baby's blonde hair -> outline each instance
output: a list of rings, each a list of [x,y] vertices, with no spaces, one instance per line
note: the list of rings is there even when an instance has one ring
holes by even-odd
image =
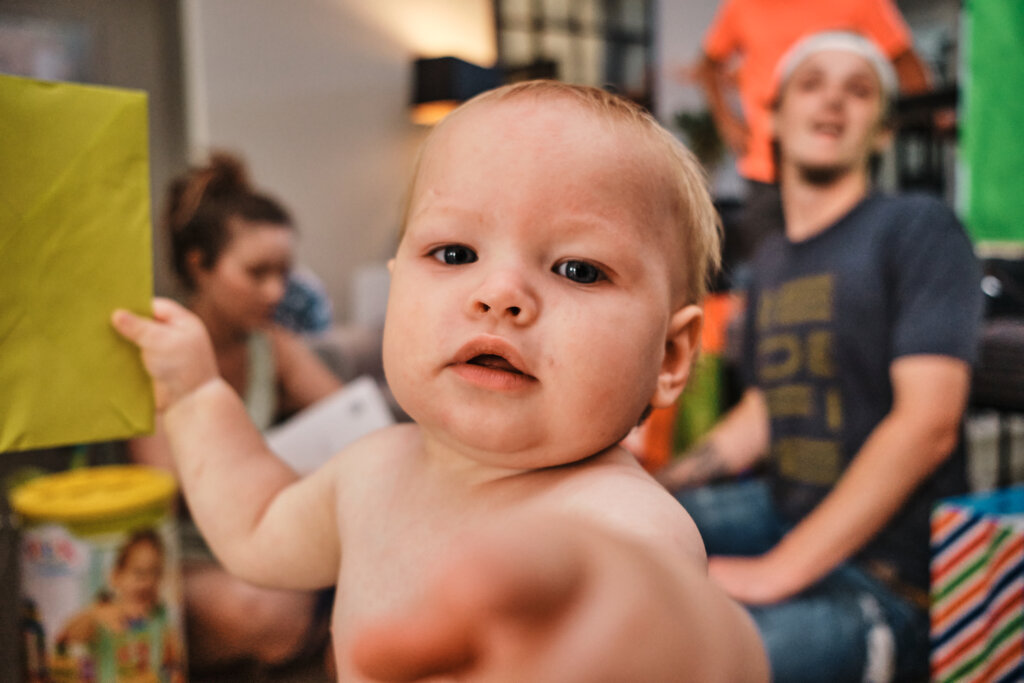
[[[478,95],[465,103],[441,122],[428,137],[415,164],[402,221],[401,234],[404,232],[423,154],[438,131],[451,124],[464,111],[483,103],[491,103],[528,97],[572,99],[596,115],[634,128],[653,142],[655,148],[664,152],[662,156],[673,176],[668,184],[674,193],[671,204],[675,212],[682,251],[680,258],[685,270],[683,277],[685,303],[699,303],[705,295],[710,282],[720,266],[720,246],[721,224],[707,188],[706,174],[692,153],[648,112],[636,103],[598,88],[571,84],[550,80],[532,80],[504,86]]]

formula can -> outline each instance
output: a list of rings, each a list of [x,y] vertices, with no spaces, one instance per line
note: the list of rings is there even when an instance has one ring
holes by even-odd
[[[105,683],[178,683],[185,680],[185,665],[182,586],[179,551],[173,513],[176,484],[169,474],[147,467],[129,465],[78,469],[35,478],[11,491],[11,506],[23,519],[21,555],[23,609],[22,618],[26,665],[25,680],[34,683],[100,682]]]

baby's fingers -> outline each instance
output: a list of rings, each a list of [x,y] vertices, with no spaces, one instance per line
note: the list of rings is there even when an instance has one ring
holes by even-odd
[[[363,628],[354,640],[351,658],[358,671],[372,680],[402,683],[452,676],[466,681],[561,680],[553,677],[539,678],[535,675],[543,666],[565,616],[575,607],[586,578],[582,560],[571,540],[531,523],[517,528],[488,528],[486,533],[468,539],[461,548],[454,550],[439,579],[429,585],[424,600],[405,611]]]
[[[363,629],[355,641],[352,652],[352,660],[360,673],[376,681],[391,683],[408,683],[440,676],[450,676],[466,671],[473,663],[476,647],[476,636],[470,624],[458,619],[438,619],[434,613],[413,613],[381,620]]]
[[[146,348],[172,328],[187,330],[195,328],[192,332],[200,334],[201,324],[192,313],[172,300],[163,298],[155,298],[152,303],[153,319],[140,316],[124,309],[118,309],[113,312],[111,320],[113,327],[124,337],[142,348]]]
[[[111,322],[116,331],[124,337],[137,345],[142,345],[143,338],[148,328],[154,325],[153,322],[124,309],[117,309],[112,313]]]
[[[153,299],[152,306],[153,315],[154,319],[172,324],[193,318],[195,316],[189,310],[176,302],[167,298],[157,297]]]
[[[118,308],[111,316],[111,322],[115,328],[122,336],[140,346],[145,346],[146,339],[158,333],[163,325],[169,325],[173,327],[188,326],[195,315],[179,304],[169,299],[158,298],[153,300],[153,319],[143,317],[123,308]]]

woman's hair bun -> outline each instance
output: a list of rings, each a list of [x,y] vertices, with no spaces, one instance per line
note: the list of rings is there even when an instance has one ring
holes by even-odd
[[[206,167],[199,170],[197,176],[205,176],[204,193],[211,198],[217,198],[228,197],[239,194],[245,194],[253,192],[247,171],[242,161],[232,154],[221,151],[211,153],[209,161]]]

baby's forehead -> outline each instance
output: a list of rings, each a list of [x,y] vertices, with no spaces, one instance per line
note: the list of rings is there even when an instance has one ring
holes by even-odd
[[[474,158],[472,169],[484,174],[494,159],[475,151],[475,144],[489,150],[493,140],[499,137],[503,160],[511,162],[536,156],[550,161],[563,174],[553,176],[553,184],[561,187],[566,176],[585,183],[588,177],[595,178],[599,187],[610,187],[619,205],[609,213],[641,215],[645,241],[661,244],[664,256],[672,262],[673,279],[681,290],[690,288],[683,282],[687,277],[688,230],[704,229],[701,202],[709,203],[702,193],[702,178],[695,162],[670,135],[649,118],[634,111],[579,100],[571,95],[520,93],[513,96],[473,102],[450,115],[432,134],[421,154],[406,209],[406,221],[434,203],[439,179],[464,169],[462,154],[467,153]],[[531,169],[546,178],[549,169],[528,164]],[[566,160],[582,160],[579,165],[562,164]],[[536,182],[523,187],[539,187]],[[539,191],[546,192],[542,182]]]
[[[432,134],[423,150],[420,163],[461,163],[467,151],[466,142],[497,148],[514,158],[538,153],[536,147],[544,154],[569,156],[582,159],[627,173],[630,169],[647,174],[664,173],[672,155],[646,124],[637,119],[561,93],[521,93],[511,96],[473,102],[452,114]],[[452,149],[457,146],[460,156]]]

